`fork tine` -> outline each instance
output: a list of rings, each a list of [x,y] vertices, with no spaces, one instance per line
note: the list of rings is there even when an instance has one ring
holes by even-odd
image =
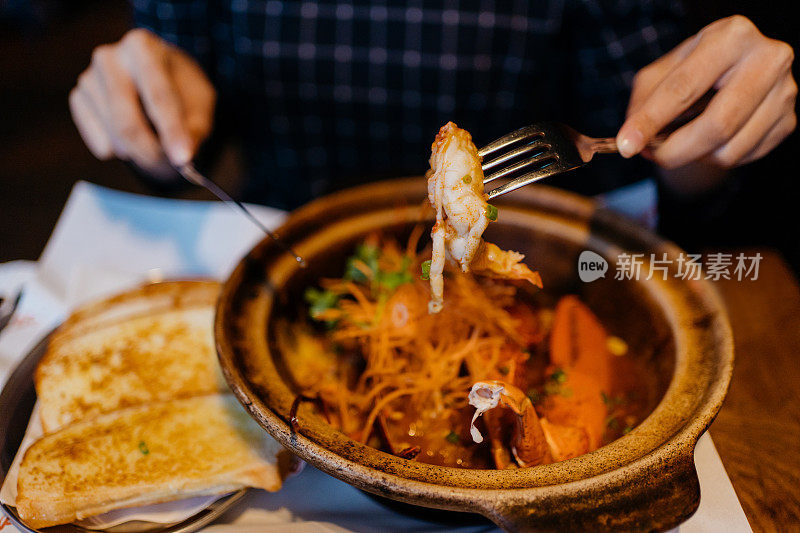
[[[532,125],[521,128],[495,140],[478,150],[478,155],[482,158],[489,156],[510,145],[529,138],[542,137],[543,133],[538,127]]]
[[[550,164],[549,165],[526,174],[497,187],[487,193],[489,200],[513,191],[530,184],[558,173],[559,171],[558,165]]]
[[[553,158],[554,162],[557,158],[556,155],[547,151],[541,153],[513,164],[485,177],[482,183],[486,184],[496,180],[510,175],[520,170],[535,164],[543,162]]]
[[[533,142],[514,149],[496,158],[482,164],[482,168],[484,172],[488,171],[497,166],[514,159],[519,156],[535,150],[542,151],[548,150],[550,147],[547,143],[540,141],[533,141]]]

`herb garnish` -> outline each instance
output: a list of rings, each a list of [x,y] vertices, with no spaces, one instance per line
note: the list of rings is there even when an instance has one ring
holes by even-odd
[[[567,375],[565,371],[559,368],[550,374],[547,381],[544,386],[544,392],[548,395],[560,395],[566,397],[572,397],[573,391],[569,388],[564,386],[567,380]]]
[[[336,307],[338,303],[339,299],[338,295],[330,291],[318,289],[314,287],[310,287],[305,290],[304,297],[305,301],[309,304],[309,314],[312,319],[318,319],[319,315],[328,310]]]
[[[421,279],[427,281],[430,279],[431,260],[425,260],[421,265]]]
[[[530,389],[527,393],[528,398],[530,399],[533,404],[537,404],[541,402],[542,398],[542,394],[536,389]]]
[[[558,384],[562,384],[566,382],[567,376],[564,370],[559,368],[554,371],[550,376],[551,381]]]
[[[366,282],[370,273],[374,275],[378,269],[378,260],[380,253],[379,247],[370,244],[362,243],[357,246],[354,254],[347,259],[344,279],[361,283]],[[365,272],[361,267],[366,267],[370,272]]]

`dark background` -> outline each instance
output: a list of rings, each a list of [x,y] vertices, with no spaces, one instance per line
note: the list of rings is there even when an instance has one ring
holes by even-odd
[[[82,179],[110,187],[140,193],[157,193],[136,178],[122,162],[99,162],[87,151],[69,116],[67,96],[79,73],[88,65],[92,49],[99,44],[117,40],[130,26],[128,4],[121,0],[0,0],[0,175],[0,262],[16,259],[37,259],[76,180]],[[794,134],[777,150],[763,161],[739,169],[741,185],[732,203],[709,221],[706,205],[672,205],[671,215],[663,217],[661,232],[686,248],[695,249],[724,246],[763,245],[779,248],[796,270],[800,269],[800,183],[797,170],[798,134]],[[711,21],[737,12],[751,18],[767,36],[787,41],[800,51],[800,21],[788,15],[794,6],[792,0],[766,1],[740,0],[687,1],[689,32],[694,32]],[[224,185],[235,191],[238,171],[235,149],[228,149],[212,175]],[[203,191],[189,189],[173,195],[194,198],[209,198]]]

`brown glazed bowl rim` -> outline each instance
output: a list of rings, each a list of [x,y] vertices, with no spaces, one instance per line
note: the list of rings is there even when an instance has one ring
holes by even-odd
[[[300,267],[265,239],[243,258],[223,286],[216,312],[215,335],[221,366],[230,387],[250,414],[278,441],[309,463],[359,488],[394,499],[425,506],[482,513],[507,529],[526,529],[525,523],[570,524],[613,524],[619,514],[618,525],[670,528],[691,515],[699,503],[699,487],[693,460],[694,445],[718,413],[728,388],[733,368],[733,342],[725,308],[711,284],[703,280],[645,280],[638,282],[662,309],[674,335],[676,359],[670,386],[653,412],[630,433],[596,451],[559,463],[515,470],[468,470],[424,464],[397,457],[356,442],[330,427],[309,405],[298,409],[302,429],[295,433],[288,422],[288,406],[295,397],[276,372],[256,383],[249,378],[241,354],[268,351],[266,327],[274,289]],[[592,200],[550,187],[536,186],[515,192],[497,203],[504,219],[526,224],[558,224],[558,230],[585,237],[589,246],[612,246],[604,252],[645,249],[675,258],[682,250],[618,214],[605,210]],[[419,177],[373,183],[320,198],[292,213],[277,232],[301,254],[311,253],[325,231],[348,231],[375,223],[391,214],[419,212],[418,202],[425,194],[425,182]],[[334,213],[324,228],[317,225],[325,213]],[[669,511],[650,512],[648,506],[675,507]],[[407,198],[407,207],[391,207],[391,203]]]

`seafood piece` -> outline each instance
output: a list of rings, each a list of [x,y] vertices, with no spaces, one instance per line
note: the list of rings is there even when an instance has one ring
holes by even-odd
[[[501,381],[476,382],[470,391],[469,398],[470,405],[477,407],[470,429],[474,441],[479,443],[483,441],[482,435],[475,425],[477,418],[487,411],[500,405],[509,409],[516,415],[515,431],[512,440],[511,450],[518,464],[523,467],[554,462],[551,451],[538,416],[530,400],[519,388]]]
[[[592,376],[604,390],[612,390],[612,364],[613,358],[608,347],[608,333],[591,310],[574,295],[567,295],[560,299],[555,309],[550,339],[550,358],[553,365],[562,368],[571,368],[578,372]]]
[[[428,177],[428,198],[436,213],[436,220],[431,233],[433,248],[429,274],[432,296],[429,306],[429,313],[439,313],[443,304],[443,272],[446,258],[456,263],[464,273],[470,271],[477,253],[480,257],[477,269],[479,274],[506,279],[525,279],[541,288],[541,279],[520,262],[524,256],[515,252],[506,252],[493,245],[483,242],[481,238],[490,221],[497,219],[497,209],[487,203],[483,185],[484,178],[480,157],[469,133],[450,121],[440,129],[433,144]]]
[[[539,407],[541,415],[554,425],[565,427],[578,428],[584,433],[589,445],[582,453],[600,447],[606,424],[607,409],[602,397],[602,391],[597,382],[592,376],[569,369],[556,371],[564,377],[557,390],[546,396]]]
[[[501,395],[505,392],[506,384],[498,381],[491,382],[476,382],[471,388],[468,399],[470,404],[477,409],[476,410],[471,421],[470,432],[474,442],[479,443],[483,443],[483,436],[474,424],[478,418],[488,411],[497,407],[500,403]]]
[[[522,262],[524,255],[514,251],[505,251],[491,243],[483,241],[476,254],[470,266],[472,273],[493,278],[527,281],[541,289],[543,286],[540,274],[536,271],[532,271]]]
[[[551,423],[581,427],[586,431],[592,449],[599,447],[606,427],[607,408],[603,400],[603,393],[615,389],[613,366],[614,357],[608,349],[607,332],[591,310],[574,295],[562,297],[556,306],[550,340],[551,375],[558,370],[563,378],[560,387],[567,393],[549,395],[542,404],[541,411]]]
[[[462,271],[467,272],[481,241],[481,236],[490,222],[487,203],[483,188],[483,175],[480,158],[469,133],[449,121],[438,133],[432,147],[432,154],[430,160],[431,170],[428,180],[428,197],[436,212],[436,222],[432,230],[433,250],[430,273],[430,279],[433,297],[429,307],[431,312],[437,312],[441,309],[443,296],[443,272],[446,255],[461,266]]]
[[[511,443],[511,451],[518,465],[524,467],[550,463],[576,457],[592,450],[587,432],[582,427],[575,425],[565,425],[554,423],[543,417],[539,417],[529,397],[516,386],[500,381],[488,381],[474,383],[469,395],[469,403],[476,408],[470,430],[475,442],[480,443],[483,439],[475,424],[478,417],[490,410],[500,406],[507,408],[516,415],[515,431]]]
[[[584,429],[579,427],[558,425],[551,422],[546,418],[541,418],[540,422],[549,448],[554,461],[561,461],[582,455],[593,449],[590,444],[589,437]]]
[[[565,296],[557,303],[550,338],[550,366],[548,372],[547,394],[535,410],[531,401],[519,388],[508,382],[498,381],[480,381],[474,384],[469,395],[470,404],[477,408],[470,431],[476,442],[483,441],[474,421],[485,412],[500,406],[510,409],[517,417],[511,448],[518,465],[523,466],[564,460],[581,455],[597,448],[602,444],[608,412],[603,393],[615,389],[613,366],[614,357],[608,349],[607,332],[591,310],[575,296]],[[497,449],[498,417],[485,421],[492,440],[492,454],[500,468],[503,454]]]

